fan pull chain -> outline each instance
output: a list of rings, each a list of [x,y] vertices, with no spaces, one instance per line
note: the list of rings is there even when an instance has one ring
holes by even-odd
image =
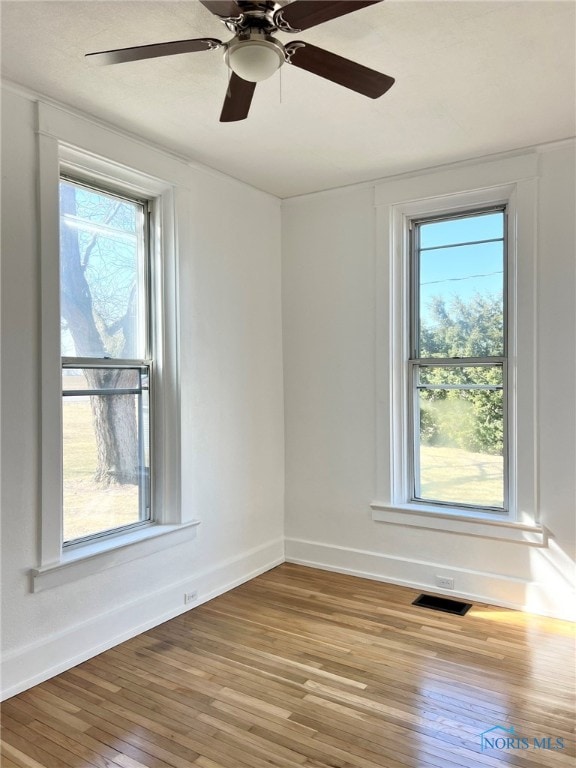
[[[279,69],[279,103],[282,104],[282,65]]]

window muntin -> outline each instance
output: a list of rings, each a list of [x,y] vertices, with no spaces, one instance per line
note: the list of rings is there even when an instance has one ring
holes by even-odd
[[[506,269],[505,209],[468,213],[458,216],[419,220],[411,222],[412,242],[411,296],[412,300],[411,355],[409,362],[410,408],[410,485],[412,501],[504,512],[507,508],[508,482],[506,397],[506,321],[505,317]]]
[[[60,181],[60,266],[62,389],[63,545],[70,545],[151,522],[150,485],[150,383],[152,367],[148,278],[147,216],[145,202],[127,198],[63,177]]]

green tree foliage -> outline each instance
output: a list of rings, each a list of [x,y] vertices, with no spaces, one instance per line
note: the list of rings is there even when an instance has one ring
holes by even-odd
[[[420,337],[420,357],[475,357],[498,356],[503,354],[503,310],[501,298],[476,294],[470,300],[464,301],[459,297],[453,297],[448,304],[444,298],[437,296],[432,298],[430,302],[427,322],[423,322]]]
[[[423,444],[450,446],[474,452],[503,455],[502,390],[446,389],[424,389],[420,388],[420,433]],[[466,302],[457,296],[449,301],[437,296],[431,300],[428,314],[421,324],[420,335],[420,358],[458,358],[499,356],[503,354],[503,308],[500,298],[476,294]],[[420,368],[420,384],[440,386],[483,385],[502,387],[502,368],[496,365],[476,366],[459,364],[455,359],[455,366],[428,366]]]

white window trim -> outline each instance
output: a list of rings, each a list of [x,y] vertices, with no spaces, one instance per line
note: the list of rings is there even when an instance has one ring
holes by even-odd
[[[180,449],[180,424],[178,268],[179,247],[186,239],[189,196],[183,182],[182,166],[172,159],[125,136],[49,105],[38,103],[40,244],[41,248],[41,320],[42,324],[41,379],[42,436],[41,441],[41,530],[38,567],[31,570],[33,591],[69,581],[99,570],[151,553],[171,544],[169,534],[179,534],[178,539],[195,535],[198,522],[181,504]],[[62,549],[62,430],[59,275],[59,180],[62,171],[81,180],[87,180],[134,195],[151,199],[157,224],[152,245],[153,268],[156,273],[154,302],[162,309],[163,320],[155,344],[158,354],[158,390],[162,393],[155,404],[154,443],[156,473],[154,523],[132,531],[123,531]],[[160,168],[169,171],[170,181],[156,175]],[[132,168],[123,163],[124,158],[131,159]]]
[[[382,522],[522,541],[534,543],[526,530],[542,541],[543,529],[538,523],[536,377],[536,281],[537,153],[389,181],[377,186],[375,192],[377,236],[377,397],[376,498],[371,505],[373,519]],[[508,303],[509,321],[508,356],[510,472],[509,511],[507,515],[466,512],[460,507],[435,506],[409,501],[407,411],[409,406],[406,362],[409,346],[408,219],[457,211],[504,203],[508,211]]]
[[[135,531],[123,531],[117,535],[91,541],[77,548],[71,547],[64,552],[59,562],[31,570],[32,584],[32,591],[37,592],[97,573],[108,568],[150,555],[167,548],[171,548],[190,539],[195,533],[200,521],[194,520],[176,525],[161,524],[148,526]]]

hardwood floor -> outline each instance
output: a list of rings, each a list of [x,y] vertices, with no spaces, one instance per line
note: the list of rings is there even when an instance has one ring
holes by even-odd
[[[574,637],[571,624],[478,604],[463,618],[412,606],[416,591],[286,563],[236,589],[3,703],[3,768],[273,768],[492,768],[504,765],[532,768],[574,765]],[[514,734],[499,729],[485,735],[489,738],[513,739],[505,749],[505,740],[483,750],[480,734],[496,726],[516,728]]]

